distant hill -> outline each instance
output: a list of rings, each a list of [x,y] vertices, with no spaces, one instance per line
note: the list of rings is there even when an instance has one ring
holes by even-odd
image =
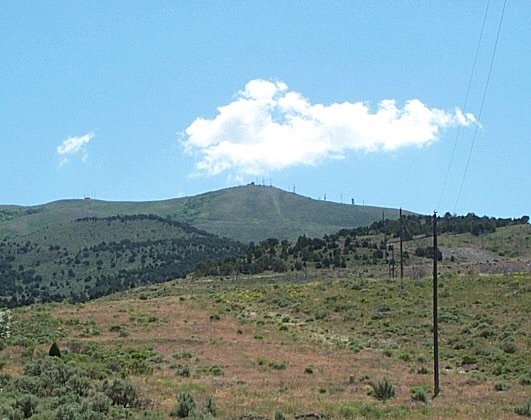
[[[299,236],[319,237],[336,232],[343,228],[351,228],[369,224],[382,218],[382,211],[387,219],[397,219],[399,210],[378,207],[342,204],[312,199],[276,188],[252,185],[224,189],[195,196],[160,201],[142,202],[110,202],[98,200],[63,200],[33,207],[9,206],[0,206],[0,237],[5,236],[24,235],[67,223],[80,218],[91,217],[105,217],[117,215],[152,214],[188,224],[217,235],[246,243],[253,241],[257,242],[268,238],[295,239]]]
[[[320,229],[332,229],[333,223],[348,223],[350,206],[313,200],[272,188],[249,186],[230,189],[177,201],[179,205],[163,207],[170,202],[140,203],[108,203],[88,200],[64,201],[34,208],[4,207],[2,211],[3,225],[21,233],[0,237],[0,306],[18,306],[40,302],[69,300],[76,302],[97,298],[115,292],[183,277],[195,271],[195,275],[231,276],[235,274],[259,274],[265,271],[280,272],[304,272],[308,269],[340,269],[391,270],[394,266],[395,250],[401,226],[397,220],[381,220],[355,228],[339,228],[333,233],[317,234],[307,233]],[[440,239],[440,247],[446,254],[450,248],[452,262],[468,262],[468,255],[483,256],[484,263],[504,257],[524,257],[530,255],[527,232],[529,218],[525,216],[519,219],[498,219],[474,216],[452,216],[448,214],[439,219],[439,231],[447,235]],[[408,215],[404,217],[403,234],[410,255],[423,259],[433,254],[429,240],[432,230],[431,216]],[[250,245],[216,235],[182,221],[187,218],[211,226],[228,229],[225,236],[259,233],[269,238]],[[165,217],[152,214],[127,214],[104,216],[106,211],[133,210],[166,211]],[[285,237],[282,228],[289,230],[290,224],[298,226],[300,235],[295,240],[275,239]],[[366,208],[375,214],[382,209]],[[455,241],[467,244],[455,246]],[[459,239],[463,233],[470,237]],[[368,218],[371,213],[361,213]]]
[[[0,206],[0,305],[15,306],[26,305],[38,301],[83,301],[141,285],[157,283],[185,276],[196,269],[198,265],[212,259],[222,259],[238,255],[249,242],[259,242],[269,238],[284,240],[296,240],[299,236],[320,237],[344,229],[372,223],[383,217],[397,219],[398,210],[364,206],[347,205],[315,200],[271,187],[247,185],[184,198],[149,202],[108,202],[90,199],[78,200],[63,200],[32,207],[12,206]]]

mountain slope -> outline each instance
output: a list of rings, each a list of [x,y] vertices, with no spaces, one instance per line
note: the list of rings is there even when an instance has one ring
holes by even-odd
[[[4,238],[0,243],[0,304],[15,306],[29,304],[35,301],[60,301],[66,298],[75,301],[82,301],[141,285],[157,283],[181,277],[194,270],[199,263],[212,258],[223,258],[240,252],[241,244],[197,229],[189,225],[150,215],[134,215],[103,218],[87,218],[31,233],[22,237]]]
[[[161,201],[145,202],[109,202],[97,200],[63,200],[43,205],[30,207],[10,206],[0,206],[0,236],[22,235],[59,225],[84,217],[106,217],[116,215],[153,214],[189,224],[222,237],[226,237],[246,243],[274,237],[281,239],[295,239],[301,235],[317,237],[336,232],[342,228],[350,228],[368,224],[381,219],[384,211],[386,218],[394,219],[398,218],[398,210],[368,206],[350,205],[316,200],[275,188],[252,185],[246,185],[207,193],[195,196]]]

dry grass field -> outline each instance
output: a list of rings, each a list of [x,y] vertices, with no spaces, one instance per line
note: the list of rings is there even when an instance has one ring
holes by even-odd
[[[14,333],[33,337],[33,344],[23,341],[3,349],[4,370],[13,375],[21,374],[24,359],[46,355],[50,341],[57,340],[64,359],[89,369],[125,373],[148,402],[142,410],[160,413],[157,418],[167,418],[175,407],[177,395],[184,392],[191,394],[200,407],[211,397],[217,405],[217,419],[295,418],[312,413],[324,418],[404,418],[501,419],[520,418],[513,409],[528,402],[531,392],[531,340],[527,332],[531,330],[531,277],[527,274],[479,276],[444,276],[441,280],[440,316],[441,352],[441,394],[433,399],[430,280],[407,281],[404,289],[384,278],[362,279],[331,272],[319,274],[295,283],[284,276],[213,280],[178,281],[132,291],[83,304],[53,304],[16,310],[14,321]],[[394,386],[395,396],[383,401],[375,399],[374,384],[386,379]],[[120,363],[129,367],[122,371],[114,366]],[[411,396],[421,394],[416,402]]]

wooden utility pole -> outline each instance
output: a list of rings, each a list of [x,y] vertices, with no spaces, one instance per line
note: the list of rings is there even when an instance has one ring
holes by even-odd
[[[395,276],[395,258],[394,245],[391,245],[392,257],[391,263],[392,265],[392,277],[394,280]]]
[[[387,242],[387,226],[385,220],[385,213],[386,212],[382,211],[382,228],[384,231],[384,243],[386,246]]]
[[[433,338],[434,360],[434,398],[438,395],[440,390],[439,383],[439,362],[438,339],[438,311],[437,288],[437,280],[438,270],[437,266],[438,258],[437,231],[437,214],[434,210],[433,221]]]
[[[405,287],[404,286],[403,281],[404,270],[403,269],[403,219],[402,210],[401,207],[399,212],[400,224],[400,253],[400,280],[401,288]]]
[[[384,255],[384,259],[386,263],[388,266],[388,278],[391,279],[391,267],[390,262],[388,257],[387,242],[387,226],[385,218],[385,213],[386,212],[382,211],[382,228],[384,235],[383,241],[384,247],[384,251],[383,249]]]

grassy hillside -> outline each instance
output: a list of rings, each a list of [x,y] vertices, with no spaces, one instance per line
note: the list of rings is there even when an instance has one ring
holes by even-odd
[[[101,218],[90,217],[40,229],[28,234],[3,238],[0,242],[0,299],[3,304],[11,307],[39,302],[70,300],[84,301],[136,286],[157,283],[185,276],[195,270],[197,275],[234,276],[267,272],[289,272],[304,273],[312,269],[333,269],[353,268],[372,273],[386,272],[398,274],[398,234],[400,224],[396,221],[375,222],[368,226],[346,229],[318,238],[301,236],[295,241],[268,239],[248,247],[228,239],[224,239],[172,219],[151,215],[132,215]],[[524,257],[531,258],[530,226],[525,219],[489,219],[468,215],[463,217],[443,217],[439,222],[441,231],[446,232],[440,239],[441,257],[452,263],[450,270],[462,265],[462,271],[470,271],[470,260],[483,264],[478,271],[499,272],[511,271],[525,267]],[[404,246],[404,257],[408,270],[416,270],[418,276],[431,254],[431,217],[410,215],[405,218],[404,229],[407,237]],[[520,261],[506,261],[513,257],[520,257]],[[257,207],[255,203],[247,207]]]
[[[103,218],[86,218],[60,225],[45,228],[26,235],[2,239],[0,245],[0,299],[4,305],[13,306],[40,301],[56,301],[66,299],[83,301],[140,285],[161,282],[182,277],[195,269],[200,262],[213,258],[225,257],[240,252],[241,244],[194,228],[189,225],[150,215],[134,215]]]
[[[186,223],[220,236],[247,243],[273,237],[281,239],[294,239],[303,234],[312,237],[318,237],[335,232],[342,228],[349,228],[369,224],[382,218],[382,210],[387,218],[397,218],[399,212],[395,209],[383,209],[378,207],[349,205],[315,200],[275,188],[251,185],[231,188],[190,197],[154,202],[106,202],[98,200],[64,200],[34,207],[0,206],[0,236],[23,235],[67,223],[76,219],[86,217],[106,217],[115,215],[152,214]]]
[[[346,226],[350,227],[370,222],[381,217],[382,209],[342,205],[309,199],[274,188],[250,185],[243,187],[226,189],[193,197],[155,202],[129,203],[117,203],[94,200],[65,200],[34,207],[0,206],[0,302],[11,307],[39,302],[64,300],[83,301],[136,286],[160,282],[184,276],[195,269],[197,265],[209,259],[233,256],[240,251],[242,245],[234,240],[220,238],[235,238],[248,243],[252,240],[274,237],[287,238],[304,234],[321,236]],[[395,217],[396,211],[386,210],[387,217]]]
[[[244,187],[232,188],[191,198],[186,203],[185,220],[194,225],[222,236],[226,236],[245,242],[261,240],[268,238],[295,239],[301,235],[317,237],[336,232],[342,228],[359,226],[371,223],[382,218],[382,211],[391,219],[398,217],[398,211],[394,209],[386,209],[368,206],[355,206],[315,200],[275,188],[250,185]],[[174,214],[177,219],[180,214]]]
[[[367,418],[412,419],[451,418],[512,419],[526,413],[531,383],[531,342],[528,332],[531,328],[531,276],[524,274],[467,276],[450,273],[441,276],[440,319],[441,394],[433,400],[432,374],[431,285],[429,278],[408,278],[404,288],[384,277],[360,277],[356,271],[338,270],[314,271],[296,281],[292,274],[241,277],[238,282],[216,279],[185,280],[137,289],[84,304],[49,304],[17,309],[12,313],[11,334],[0,353],[2,392],[0,396],[0,414],[8,417],[24,409],[36,418],[72,418],[82,412],[95,418],[137,418],[164,419],[193,400],[196,406],[196,418],[247,419],[348,419]],[[47,356],[50,346],[55,340],[62,354],[61,359]],[[386,379],[395,395],[378,392]]]
[[[300,237],[294,242],[269,239],[247,248],[244,253],[221,260],[203,262],[194,273],[199,276],[210,275],[237,276],[241,274],[279,273],[286,272],[304,273],[313,269],[356,269],[363,273],[386,273],[398,276],[400,259],[399,237],[400,225],[397,221],[380,221],[367,226],[351,229],[343,229],[336,233],[319,238]],[[531,269],[531,226],[527,222],[527,216],[520,219],[487,219],[469,215],[439,218],[438,225],[443,234],[439,234],[438,258],[442,263],[440,270],[452,272],[471,272],[500,273]],[[433,254],[432,241],[432,218],[428,216],[407,216],[403,223],[404,236],[403,249],[403,260],[406,273],[414,273],[416,277],[428,272]]]
[[[181,199],[141,203],[110,203],[93,200],[68,200],[35,207],[0,206],[0,299],[4,305],[26,307],[0,311],[0,418],[160,419],[174,417],[256,420],[262,419],[453,418],[508,419],[531,414],[531,337],[531,227],[528,216],[512,219],[445,215],[439,219],[439,298],[441,394],[433,400],[432,365],[431,217],[408,215],[402,225],[396,221],[397,210],[385,210],[387,221],[381,221],[382,209],[316,201],[270,187],[249,185]],[[404,279],[399,280],[399,231],[404,230]],[[249,246],[211,233],[256,242]]]
[[[15,418],[95,418],[130,418],[161,419],[181,415],[195,404],[195,414],[187,417],[206,419],[338,419],[381,418],[404,419],[445,418],[513,419],[529,413],[531,378],[531,226],[523,219],[508,221],[468,217],[441,219],[439,278],[440,395],[433,399],[431,259],[425,257],[430,244],[428,217],[408,217],[404,281],[389,277],[390,247],[398,247],[392,223],[344,230],[315,240],[304,236],[295,242],[267,240],[247,249],[245,253],[222,260],[209,278],[196,274],[183,279],[129,289],[133,276],[138,281],[169,263],[196,258],[194,252],[235,252],[217,237],[188,226],[153,216],[132,216],[101,219],[85,219],[34,233],[17,242],[7,238],[0,242],[0,251],[12,270],[1,267],[3,280],[13,270],[21,279],[20,288],[30,276],[24,265],[44,270],[38,293],[75,284],[80,269],[100,282],[89,283],[84,293],[113,285],[127,286],[125,291],[87,302],[37,304],[0,313],[0,417]],[[72,253],[56,245],[57,238],[68,238]],[[71,280],[66,269],[59,280],[58,267],[68,264],[75,273]],[[285,264],[281,271],[273,269],[275,259]],[[248,275],[249,267],[260,267],[260,274]],[[116,269],[122,266],[115,276],[98,274]]]

